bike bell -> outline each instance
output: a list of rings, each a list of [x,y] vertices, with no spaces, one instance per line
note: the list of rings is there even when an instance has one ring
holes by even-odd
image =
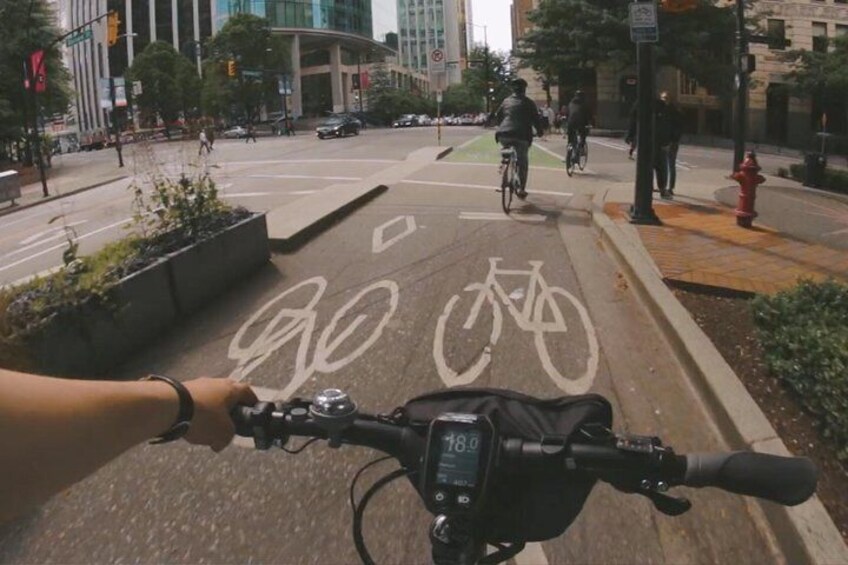
[[[329,447],[336,447],[340,446],[340,440],[337,436],[339,432],[349,426],[355,419],[358,413],[357,406],[344,391],[337,389],[327,389],[315,395],[309,410],[314,421],[328,432]]]

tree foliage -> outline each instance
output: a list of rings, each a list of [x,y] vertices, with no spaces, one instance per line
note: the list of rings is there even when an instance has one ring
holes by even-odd
[[[253,121],[257,117],[260,105],[278,99],[277,78],[279,74],[290,72],[291,64],[289,40],[279,35],[272,34],[268,20],[248,13],[240,13],[229,18],[223,27],[208,43],[207,47],[210,53],[210,59],[218,68],[204,75],[204,108],[210,116],[222,112],[226,108],[238,107],[248,120]],[[235,61],[238,71],[238,77],[227,77],[223,71],[228,61]],[[255,78],[242,75],[244,71],[257,71],[262,73],[261,77]]]
[[[53,6],[45,0],[0,0],[0,98],[0,140],[17,140],[25,134],[24,116],[32,116],[31,94],[24,90],[23,65],[32,52],[48,47],[64,33],[56,27],[56,17]],[[62,61],[58,44],[47,50],[45,64],[47,77],[46,92],[38,95],[39,111],[42,117],[67,111],[71,95],[70,76]]]
[[[187,116],[195,108],[199,106],[200,98],[200,86],[195,67],[188,59],[175,50],[171,44],[163,41],[158,41],[149,44],[134,60],[127,74],[134,81],[141,81],[142,93],[134,98],[143,113],[148,117],[158,116],[167,123],[175,121],[182,113]]]
[[[829,44],[833,47],[822,52],[806,50],[795,50],[787,52],[784,57],[788,61],[794,63],[794,70],[788,74],[788,78],[792,81],[795,92],[803,96],[809,96],[818,101],[823,108],[833,104],[843,104],[848,105],[848,36],[833,38]]]
[[[508,56],[504,53],[493,51],[489,51],[485,48],[478,45],[472,48],[468,58],[472,63],[469,68],[463,71],[462,83],[472,95],[481,101],[485,101],[486,92],[490,89],[491,108],[496,108],[511,92],[509,84],[514,75],[508,63]]]
[[[535,27],[523,39],[517,53],[524,65],[531,67],[552,83],[570,69],[595,67],[599,64],[608,63],[621,69],[636,63],[636,45],[631,42],[628,21],[629,3],[616,0],[542,0],[529,17]],[[659,40],[656,51],[657,64],[675,66],[717,95],[727,98],[732,94],[735,21],[732,5],[718,6],[709,0],[701,0],[695,10],[677,14],[659,12]]]
[[[415,92],[401,88],[395,87],[392,83],[390,74],[384,64],[375,64],[369,75],[369,84],[366,94],[369,114],[378,122],[384,125],[388,125],[402,114],[423,114],[434,115],[436,110],[434,101]]]

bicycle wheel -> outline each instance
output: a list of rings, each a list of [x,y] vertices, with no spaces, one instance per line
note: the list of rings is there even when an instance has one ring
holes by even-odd
[[[515,160],[511,158],[508,164],[503,171],[501,189],[502,203],[503,211],[507,214],[509,214],[514,190],[512,180],[514,174]]]
[[[583,171],[587,163],[588,159],[588,146],[585,141],[580,144],[579,153],[578,164],[579,170]]]
[[[569,177],[573,175],[575,167],[575,160],[573,156],[573,145],[569,144],[566,149],[566,171]]]

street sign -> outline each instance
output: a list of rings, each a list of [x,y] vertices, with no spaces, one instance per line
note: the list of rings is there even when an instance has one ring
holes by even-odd
[[[430,51],[429,64],[429,69],[432,73],[445,72],[446,70],[446,56],[444,50],[439,48],[435,48]]]
[[[631,39],[635,43],[648,42],[658,42],[658,27],[656,5],[652,2],[637,2],[629,5],[629,16]]]
[[[278,93],[282,96],[288,96],[292,95],[291,83],[289,75],[278,75]]]
[[[66,46],[69,47],[81,42],[92,38],[93,34],[91,27],[85,29],[71,35],[65,40]]]
[[[254,70],[243,70],[242,73],[243,77],[248,78],[262,78],[263,74],[263,72],[262,71]]]
[[[126,88],[125,79],[122,77],[115,77],[113,80],[113,85],[115,96],[115,107],[118,108],[127,106]]]

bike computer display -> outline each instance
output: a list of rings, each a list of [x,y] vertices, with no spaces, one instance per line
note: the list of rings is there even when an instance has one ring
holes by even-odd
[[[485,494],[485,488],[495,451],[495,432],[491,421],[484,415],[446,413],[432,421],[429,429],[422,476],[422,493],[427,509],[434,513],[453,514],[471,513],[478,508]]]

